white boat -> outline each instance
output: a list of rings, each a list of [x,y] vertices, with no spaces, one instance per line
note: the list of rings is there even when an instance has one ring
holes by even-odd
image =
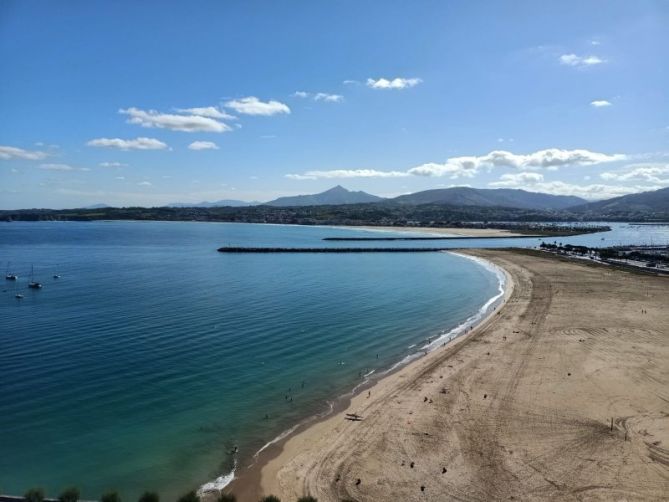
[[[39,289],[43,288],[41,283],[34,280],[34,266],[31,266],[31,281],[28,285],[29,288],[34,289]]]
[[[16,281],[18,278],[18,276],[16,274],[10,273],[10,262],[8,262],[7,267],[5,279],[8,280]]]

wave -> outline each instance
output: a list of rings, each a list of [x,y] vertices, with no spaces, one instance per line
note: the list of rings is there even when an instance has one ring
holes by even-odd
[[[235,457],[234,463],[234,467],[229,473],[219,476],[215,480],[208,482],[204,484],[197,490],[197,494],[201,496],[207,493],[214,492],[219,492],[222,490],[234,480],[236,468],[237,468],[237,461]]]
[[[470,328],[475,326],[488,315],[491,310],[496,308],[499,301],[503,298],[506,289],[506,273],[498,266],[487,260],[472,256],[448,251],[452,254],[475,262],[495,274],[498,281],[498,292],[484,303],[475,313],[457,326],[449,331],[438,336],[420,348],[419,351],[409,354],[382,373],[384,375],[392,372],[401,367],[422,356],[426,353],[432,351],[462,335]]]

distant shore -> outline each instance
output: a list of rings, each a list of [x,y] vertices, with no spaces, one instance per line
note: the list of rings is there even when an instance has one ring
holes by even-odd
[[[402,232],[422,234],[473,237],[503,237],[522,236],[523,234],[503,229],[487,228],[467,228],[449,227],[445,228],[425,227],[415,227],[407,226],[403,227],[395,226],[355,226],[351,227],[336,227],[339,228],[356,229],[373,231],[394,232]]]
[[[491,261],[509,272],[515,286],[507,304],[475,330],[375,383],[325,420],[315,422],[271,448],[252,469],[243,471],[231,487],[241,502],[257,500],[257,495],[272,493],[287,501],[308,493],[325,502],[347,499],[377,501],[389,500],[510,499],[571,499],[582,496],[602,500],[621,498],[661,499],[669,490],[669,421],[666,414],[669,383],[669,316],[664,303],[669,294],[669,280],[644,276],[587,263],[573,263],[531,251],[479,250],[467,252]],[[346,420],[346,413],[360,415],[361,421]]]

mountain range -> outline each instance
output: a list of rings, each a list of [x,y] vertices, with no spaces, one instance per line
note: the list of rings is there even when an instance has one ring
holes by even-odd
[[[573,196],[567,196],[530,192],[518,189],[479,189],[467,187],[454,187],[450,188],[429,190],[397,197],[391,200],[398,203],[415,205],[422,204],[430,204],[464,206],[499,207],[509,207],[525,209],[546,210],[560,210],[587,203],[585,199]]]

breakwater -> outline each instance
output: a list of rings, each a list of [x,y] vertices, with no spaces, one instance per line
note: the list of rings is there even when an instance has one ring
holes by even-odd
[[[326,237],[321,240],[326,241],[421,241],[444,240],[460,240],[483,239],[516,239],[537,238],[544,237],[540,235],[514,235],[508,236],[501,235],[497,236],[444,236],[394,237]]]
[[[435,248],[419,247],[415,248],[407,247],[400,247],[396,248],[386,247],[371,248],[367,247],[353,247],[349,248],[339,247],[328,247],[312,248],[302,247],[298,248],[284,247],[220,247],[217,252],[226,253],[417,253],[449,251],[453,248]]]

